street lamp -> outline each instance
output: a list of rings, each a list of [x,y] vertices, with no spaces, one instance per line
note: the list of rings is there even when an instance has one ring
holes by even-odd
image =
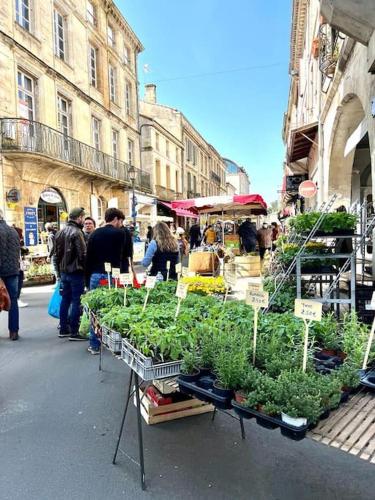
[[[128,173],[132,186],[132,213],[134,229],[135,231],[136,225],[136,207],[135,190],[136,170],[134,166],[130,165],[128,169]]]

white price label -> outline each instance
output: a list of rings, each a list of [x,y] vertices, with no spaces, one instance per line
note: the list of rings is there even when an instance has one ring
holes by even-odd
[[[168,260],[166,263],[166,269],[169,270],[170,270],[171,264],[170,260],[169,262]]]
[[[189,269],[186,267],[182,267],[181,275],[184,277],[186,276],[187,277],[189,273]]]
[[[263,285],[259,283],[248,283],[247,291],[248,290],[250,292],[262,292],[263,290]]]
[[[178,283],[176,291],[176,296],[181,299],[185,299],[187,295],[188,289],[188,285],[184,283]]]
[[[112,275],[114,278],[118,278],[120,275],[120,268],[113,268],[112,271]]]
[[[308,320],[321,321],[322,315],[322,303],[311,300],[295,299],[295,316],[302,319]]]
[[[132,277],[130,273],[121,273],[119,276],[120,284],[125,285],[123,286],[131,285],[132,283]]]
[[[258,290],[247,290],[246,297],[246,304],[254,307],[261,308],[267,308],[269,303],[269,293]]]
[[[111,263],[104,263],[105,272],[110,273],[112,268],[111,265]]]
[[[147,276],[145,287],[148,289],[153,289],[155,287],[156,281],[156,276]]]
[[[182,267],[181,263],[179,263],[175,265],[175,269],[177,274],[180,273],[181,273],[182,269]]]

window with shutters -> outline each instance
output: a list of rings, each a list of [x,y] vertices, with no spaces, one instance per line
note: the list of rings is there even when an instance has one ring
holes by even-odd
[[[109,65],[109,84],[110,96],[110,100],[115,103],[117,100],[117,95],[116,70],[112,65]]]
[[[61,59],[65,61],[67,57],[66,36],[66,19],[59,11],[55,9],[54,12],[54,47],[55,55]]]
[[[87,16],[86,16],[88,21],[94,26],[97,26],[97,12],[96,5],[95,5],[90,1],[88,1],[87,4],[87,13],[86,11]]]
[[[19,116],[31,120],[35,120],[35,80],[31,77],[19,69],[17,73],[18,87],[18,96]]]
[[[90,45],[89,48],[89,69],[90,83],[93,87],[97,88],[98,86],[98,49],[95,47]]]
[[[101,146],[101,121],[95,117],[92,117],[92,134],[93,146],[98,150],[100,150]]]
[[[128,140],[128,163],[129,165],[133,165],[134,157],[134,141],[129,139]]]

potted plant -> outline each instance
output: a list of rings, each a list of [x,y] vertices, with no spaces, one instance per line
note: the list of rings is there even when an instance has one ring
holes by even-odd
[[[340,383],[342,392],[341,401],[346,400],[351,392],[358,387],[360,383],[360,379],[359,370],[351,364],[346,361],[340,368],[340,369],[334,372],[338,379]]]
[[[362,365],[369,333],[368,332],[368,326],[360,322],[355,312],[353,311],[344,316],[342,335],[342,349],[346,356],[346,360],[358,368]]]
[[[187,382],[195,382],[199,378],[200,372],[197,367],[198,363],[198,356],[196,350],[192,350],[190,351],[185,351],[182,362],[181,369],[180,378]]]
[[[257,369],[250,365],[245,372],[243,380],[240,384],[240,388],[235,391],[235,400],[240,404],[244,404],[246,400],[249,393],[255,390],[261,377],[261,372]]]
[[[214,368],[217,378],[213,385],[213,392],[219,396],[224,397],[231,400],[234,394],[234,390],[240,387],[241,383],[244,378],[246,372],[246,368],[248,364],[247,353],[244,349],[237,351],[233,350],[229,351],[221,349],[218,353],[214,361]]]
[[[315,423],[318,419],[321,413],[321,400],[317,386],[317,378],[320,375],[306,373],[296,370],[283,372],[278,378],[277,382],[278,386],[278,390],[276,396],[276,402],[280,405],[282,421],[289,425],[296,427],[301,427],[309,423]]]

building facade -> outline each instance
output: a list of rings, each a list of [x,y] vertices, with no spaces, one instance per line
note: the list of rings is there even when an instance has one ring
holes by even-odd
[[[100,222],[106,206],[115,206],[128,211],[130,186],[129,164],[136,168],[135,188],[139,191],[150,192],[150,174],[141,170],[138,114],[137,55],[144,48],[112,0],[6,0],[0,11],[0,55],[1,65],[0,96],[0,123],[1,127],[0,164],[1,171],[0,188],[7,221],[24,227],[25,213],[38,214],[39,231],[49,221],[59,224],[65,220],[67,212],[74,206],[82,206]]]
[[[234,193],[231,192],[232,188],[227,189],[227,194],[250,194],[250,182],[249,177],[245,169],[232,160],[225,158],[224,157],[224,161],[226,165],[226,178],[228,182],[234,189]]]
[[[179,199],[226,194],[226,181],[225,164],[222,158],[215,148],[209,144],[180,111],[158,103],[156,97],[156,86],[152,84],[147,84],[144,99],[140,101],[140,111],[143,167],[152,174],[152,184],[157,198],[162,201],[168,201]]]
[[[348,208],[353,204],[372,200],[375,157],[375,37],[374,33],[375,21],[373,2],[365,0],[361,3],[348,0],[321,0],[293,0],[291,40],[290,75],[291,79],[288,106],[284,119],[283,136],[286,146],[286,157],[284,173],[291,182],[290,176],[300,176],[311,179],[318,185],[318,196],[306,204],[317,205],[326,200],[333,194],[338,194],[336,205],[343,205]],[[286,192],[285,186],[289,184],[284,180],[283,199],[285,204],[296,204],[298,184]]]

